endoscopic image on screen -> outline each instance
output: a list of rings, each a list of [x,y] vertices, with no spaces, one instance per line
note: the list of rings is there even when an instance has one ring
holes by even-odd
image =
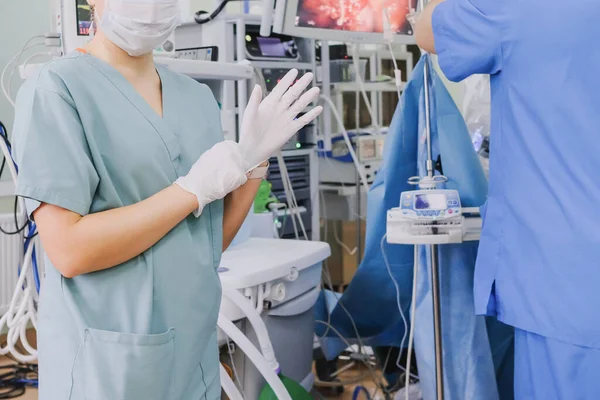
[[[298,9],[296,19],[296,26],[301,27],[329,29],[370,33],[383,33],[383,7],[387,9],[391,27],[396,34],[412,34],[412,29],[406,17],[409,11],[410,6],[415,7],[416,0],[298,0]]]
[[[90,7],[87,0],[77,0],[77,27],[79,36],[85,36],[89,35],[89,31],[91,23],[92,17],[91,19],[91,14]]]

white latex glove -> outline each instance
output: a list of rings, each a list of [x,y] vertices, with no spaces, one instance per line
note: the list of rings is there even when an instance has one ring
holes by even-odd
[[[303,111],[308,105],[319,97],[320,89],[315,87],[302,94],[311,83],[313,79],[313,73],[307,73],[292,86],[298,74],[297,69],[291,69],[267,97],[262,101],[262,89],[257,85],[253,91],[244,114],[240,135],[240,145],[247,163],[248,172],[267,160],[290,140],[295,133],[318,117],[324,109],[320,106],[315,107],[301,117],[296,119],[297,115]]]
[[[199,206],[193,215],[199,217],[204,207],[213,201],[221,199],[247,182],[246,167],[246,161],[238,143],[231,141],[223,141],[215,145],[200,156],[187,175],[176,180],[176,184],[186,191],[196,196],[198,200]]]

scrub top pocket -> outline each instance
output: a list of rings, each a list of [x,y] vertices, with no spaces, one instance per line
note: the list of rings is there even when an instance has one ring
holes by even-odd
[[[85,400],[165,400],[173,397],[175,357],[174,348],[175,330],[171,329],[164,333],[155,335],[146,335],[130,334],[90,329],[86,329],[82,358],[84,367]]]

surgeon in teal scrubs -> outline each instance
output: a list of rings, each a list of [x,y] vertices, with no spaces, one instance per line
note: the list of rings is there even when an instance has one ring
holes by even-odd
[[[489,191],[474,280],[475,309],[478,313],[492,315],[515,328],[515,400],[595,400],[600,398],[600,320],[598,316],[600,305],[600,237],[598,233],[600,196],[600,112],[600,76],[597,69],[600,64],[600,2],[592,0],[565,1],[555,0],[433,0],[424,11],[416,28],[417,41],[422,48],[438,54],[440,67],[450,80],[459,81],[473,74],[491,75],[492,115]]]
[[[221,397],[216,323],[222,291],[217,271],[222,251],[228,247],[248,212],[265,170],[264,162],[300,128],[317,117],[321,110],[319,106],[298,119],[294,117],[319,95],[316,87],[304,93],[313,76],[305,76],[292,86],[298,72],[293,70],[263,102],[260,88],[254,91],[245,114],[240,143],[223,141],[218,104],[207,86],[154,64],[152,50],[162,44],[179,23],[178,0],[88,0],[95,9],[95,35],[86,48],[45,65],[38,76],[26,82],[18,97],[14,136],[16,159],[20,168],[17,193],[26,199],[28,213],[35,219],[46,255],[46,270],[40,300],[38,329],[40,400],[215,400]]]

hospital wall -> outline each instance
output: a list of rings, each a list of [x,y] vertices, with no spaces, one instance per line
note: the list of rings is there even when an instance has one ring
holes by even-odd
[[[29,38],[36,35],[40,35],[50,31],[51,23],[50,0],[2,0],[0,3],[0,71],[2,71],[10,59],[19,52],[22,47]],[[6,126],[9,131],[13,129],[14,111],[12,107],[3,95],[0,95],[0,119]],[[0,198],[0,213],[9,211],[12,207],[12,200],[7,198]],[[7,168],[2,179],[9,180]]]

